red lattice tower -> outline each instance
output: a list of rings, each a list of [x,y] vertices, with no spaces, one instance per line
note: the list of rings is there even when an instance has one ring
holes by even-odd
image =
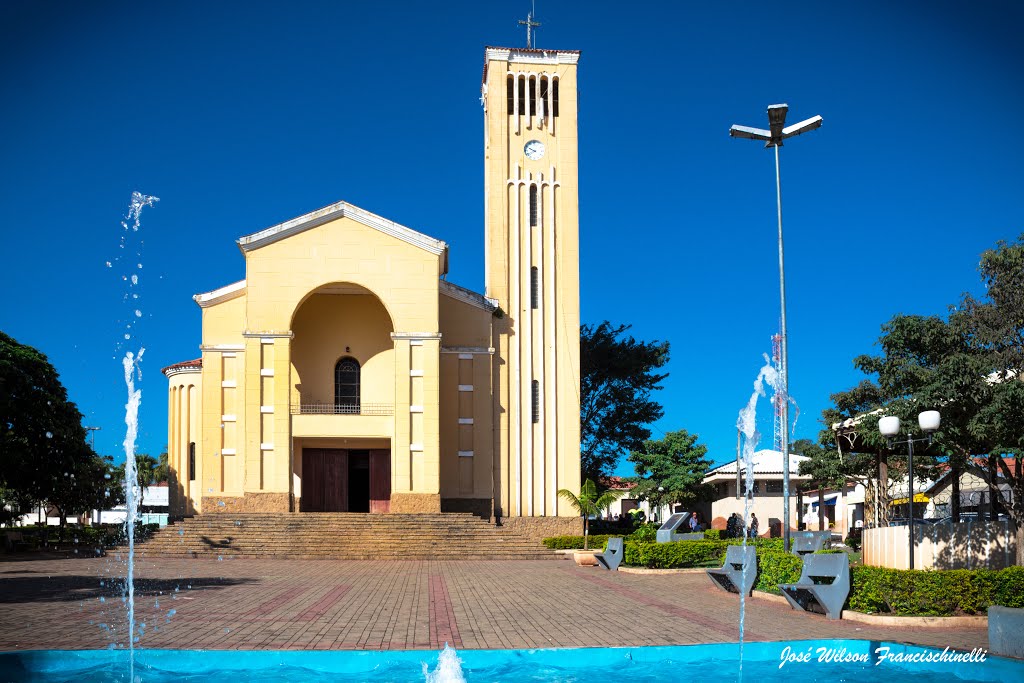
[[[782,391],[776,391],[773,396],[774,410],[774,451],[781,453],[784,432],[786,428],[783,422],[783,416],[786,398]],[[772,362],[776,369],[781,373],[781,334],[776,334],[772,336]]]

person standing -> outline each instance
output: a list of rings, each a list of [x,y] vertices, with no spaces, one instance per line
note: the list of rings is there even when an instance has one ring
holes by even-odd
[[[759,522],[757,518],[755,513],[751,513],[751,518],[749,530],[749,537],[757,539],[759,532]]]

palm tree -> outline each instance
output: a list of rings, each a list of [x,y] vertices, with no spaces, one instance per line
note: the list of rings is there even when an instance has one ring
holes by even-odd
[[[588,550],[588,539],[589,519],[590,515],[596,515],[608,508],[613,502],[625,495],[626,491],[607,491],[599,496],[596,485],[591,479],[587,479],[583,484],[578,496],[566,488],[558,490],[558,496],[566,500],[583,517],[584,543],[584,550]]]

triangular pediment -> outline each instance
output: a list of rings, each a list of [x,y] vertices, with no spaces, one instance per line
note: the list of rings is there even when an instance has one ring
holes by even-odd
[[[442,272],[447,272],[447,251],[448,247],[446,243],[343,201],[336,203],[243,237],[239,238],[237,242],[241,250],[246,253],[336,220],[343,218],[348,218],[366,226],[420,248],[433,254],[442,256]]]

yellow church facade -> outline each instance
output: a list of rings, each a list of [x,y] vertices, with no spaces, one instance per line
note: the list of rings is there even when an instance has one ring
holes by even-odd
[[[245,262],[245,279],[193,297],[202,310],[201,358],[164,368],[169,383],[168,452],[175,489],[171,513],[348,511],[374,513],[472,512],[486,518],[551,518],[568,523],[576,513],[556,494],[562,488],[579,491],[579,316],[576,52],[487,47],[482,92],[485,115],[485,291],[480,294],[447,281],[449,250],[444,242],[343,201],[237,239]]]

